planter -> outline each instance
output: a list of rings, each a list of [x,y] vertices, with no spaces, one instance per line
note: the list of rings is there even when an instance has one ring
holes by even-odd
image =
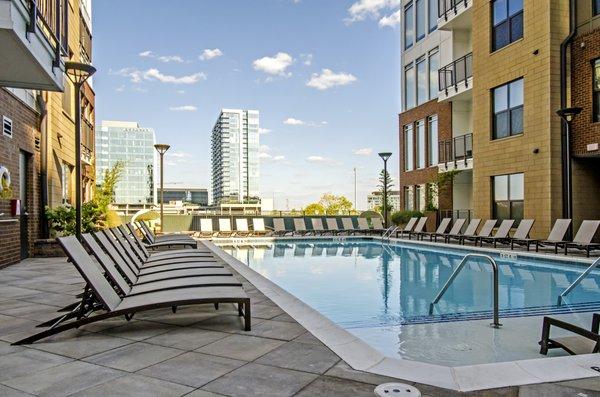
[[[37,239],[34,243],[34,257],[65,257],[64,251],[56,239]]]

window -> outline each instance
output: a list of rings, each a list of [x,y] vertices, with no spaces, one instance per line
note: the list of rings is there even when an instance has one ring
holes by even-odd
[[[600,58],[593,61],[593,122],[600,122]],[[600,2],[600,0],[597,1]]]
[[[421,197],[422,193],[422,189],[420,185],[416,185],[415,188],[415,210],[420,211],[421,209],[421,201],[422,203]]]
[[[409,171],[413,170],[414,165],[414,161],[413,154],[414,156],[413,147],[413,124],[409,124],[404,126],[404,167],[405,171]]]
[[[405,104],[406,110],[413,108],[415,105],[415,71],[412,63],[405,67],[405,88],[404,86],[405,94]]]
[[[524,101],[523,92],[523,78],[493,89],[493,106],[494,112],[492,139],[498,139],[523,133],[523,105]]]
[[[12,138],[13,134],[13,124],[12,119],[9,118],[3,115],[2,120],[2,127],[3,135]]]
[[[416,144],[417,142],[416,153],[416,161],[418,169],[425,168],[425,120],[419,120],[416,124],[417,139]]]
[[[593,0],[593,15],[595,16],[600,14],[600,0]]]
[[[425,37],[426,27],[426,10],[425,8],[426,4],[425,0],[416,0],[416,33],[417,35],[416,40],[418,41]]]
[[[434,99],[438,97],[439,87],[438,79],[439,73],[438,74],[439,64],[439,51],[437,48],[429,52],[429,99]]]
[[[412,186],[405,186],[404,189],[404,209],[408,211],[414,210],[413,209],[414,199],[413,190]]]
[[[417,81],[417,105],[420,105],[428,101],[427,70],[426,57],[422,56],[416,61]]]
[[[405,7],[404,12],[404,48],[407,49],[413,46],[414,38],[414,18],[413,7],[412,2]]]
[[[438,1],[440,0],[429,0],[429,32],[433,32],[437,27],[438,13]]]
[[[493,217],[499,220],[512,219],[519,221],[524,217],[524,173],[515,173],[517,174],[503,175],[492,177],[493,181]]]
[[[492,50],[495,51],[523,37],[523,0],[494,0],[492,3],[493,24],[492,29]]]
[[[70,166],[66,163],[62,163],[61,172],[61,185],[62,200],[63,204],[66,203],[70,203],[70,194],[71,174],[72,170]]]
[[[437,115],[435,115],[428,118],[428,160],[429,166],[436,166],[439,162],[439,157],[438,134],[438,120]]]

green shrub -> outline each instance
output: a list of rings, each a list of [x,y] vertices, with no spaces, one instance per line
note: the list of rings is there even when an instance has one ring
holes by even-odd
[[[75,234],[75,224],[76,214],[75,207],[66,204],[53,208],[46,207],[45,212],[51,229],[57,236],[66,236]],[[82,232],[87,233],[101,229],[106,228],[105,215],[101,210],[96,202],[91,201],[82,204]]]
[[[410,211],[404,210],[406,211],[398,211],[393,213],[391,217],[392,222],[396,225],[401,225],[406,224],[409,220],[410,218],[415,217],[422,217],[423,213],[419,211]]]

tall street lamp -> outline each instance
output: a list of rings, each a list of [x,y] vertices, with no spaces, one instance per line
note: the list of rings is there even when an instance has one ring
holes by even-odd
[[[164,170],[163,163],[164,155],[169,149],[171,145],[163,144],[155,144],[154,147],[158,152],[160,156],[160,212],[161,232],[164,227],[164,214],[163,210],[164,200]]]
[[[81,239],[82,227],[82,211],[81,170],[81,87],[86,80],[97,71],[92,65],[84,63],[67,61],[65,64],[65,72],[69,79],[73,83],[75,90],[75,167],[76,179],[75,183],[76,195],[75,200],[76,218],[75,233],[78,239]]]
[[[565,216],[568,220],[573,218],[572,191],[572,171],[570,142],[571,128],[571,124],[574,118],[581,113],[582,109],[581,107],[571,107],[558,110],[556,113],[562,118],[566,125],[564,141],[563,162],[563,169],[565,188],[562,190],[565,191],[564,202]],[[572,230],[569,226],[569,237],[572,237]]]
[[[388,226],[388,216],[387,193],[387,160],[391,157],[392,153],[390,152],[382,152],[378,155],[383,159],[384,163],[383,189],[384,188],[382,204],[383,204],[384,227],[387,228]]]

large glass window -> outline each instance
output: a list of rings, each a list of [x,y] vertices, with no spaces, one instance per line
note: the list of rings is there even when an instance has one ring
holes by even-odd
[[[593,61],[593,122],[600,122],[600,58]],[[600,0],[597,1],[600,2]]]
[[[524,102],[523,87],[523,80],[522,78],[496,88],[492,90],[493,96],[493,108],[494,112],[493,127],[493,131],[492,135],[493,139],[498,139],[523,133],[523,106]]]
[[[427,102],[428,98],[428,87],[427,82],[428,82],[426,57],[422,56],[416,61],[417,81],[417,106]]]
[[[419,120],[416,124],[417,139],[416,142],[417,145],[416,150],[416,163],[418,169],[425,168],[425,147],[426,143],[425,138],[425,120]]]
[[[414,169],[414,155],[413,132],[413,124],[409,124],[404,126],[404,167],[405,171],[410,171]]]
[[[428,162],[429,166],[436,166],[439,162],[439,155],[438,132],[438,120],[437,115],[428,117]]]
[[[424,0],[416,0],[416,36],[417,34],[416,40],[418,41],[425,37],[426,31],[426,1]]]
[[[600,0],[593,0],[593,12],[594,16],[599,15],[600,15]]]
[[[429,0],[429,11],[428,9],[429,15],[428,13],[429,19],[429,32],[433,32],[437,27],[438,13],[438,1],[440,0]]]
[[[494,218],[499,220],[512,219],[519,221],[524,217],[524,173],[517,173],[515,174],[496,176],[492,177],[493,189],[493,214]]]
[[[413,210],[414,206],[414,194],[413,187],[411,186],[405,186],[404,189],[404,209],[408,211],[409,211]]]
[[[492,5],[492,50],[494,51],[504,47],[509,44],[523,37],[523,0],[493,0]]]
[[[412,2],[406,5],[404,11],[404,48],[407,49],[413,45],[414,41],[414,13],[413,6]]]
[[[429,99],[434,99],[438,97],[439,87],[438,79],[439,73],[438,74],[439,64],[439,51],[437,48],[429,52]]]
[[[416,90],[415,83],[415,74],[414,65],[411,63],[405,67],[405,85],[404,89],[405,93],[405,102],[406,110],[413,108],[415,105],[416,94],[415,91]]]

